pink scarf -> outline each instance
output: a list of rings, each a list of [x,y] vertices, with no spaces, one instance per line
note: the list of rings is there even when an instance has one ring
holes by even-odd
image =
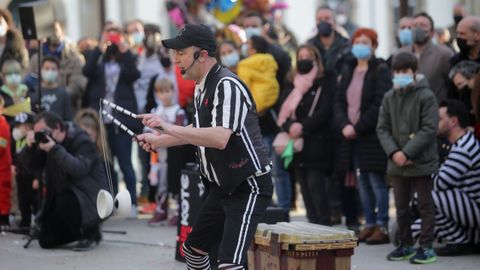
[[[281,126],[290,118],[295,119],[295,111],[303,97],[303,96],[312,86],[317,75],[318,71],[318,68],[315,64],[310,72],[306,74],[301,74],[297,73],[294,78],[294,87],[293,89],[284,102],[281,107],[277,122],[278,125]]]

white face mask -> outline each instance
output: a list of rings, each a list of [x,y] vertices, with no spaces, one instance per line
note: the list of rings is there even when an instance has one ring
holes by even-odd
[[[7,32],[7,28],[6,25],[0,24],[0,37],[4,37],[5,36]]]
[[[17,128],[13,128],[12,132],[12,136],[15,141],[19,141],[20,140],[24,137],[25,137],[25,135],[23,131],[21,129]]]

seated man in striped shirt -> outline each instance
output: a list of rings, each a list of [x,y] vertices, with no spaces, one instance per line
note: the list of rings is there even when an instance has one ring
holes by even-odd
[[[437,239],[445,241],[448,245],[437,250],[437,256],[455,256],[473,252],[476,245],[480,244],[480,143],[467,128],[469,124],[469,113],[464,104],[457,100],[450,100],[442,102],[439,109],[439,135],[443,136],[453,144],[445,161],[440,168],[438,174],[434,175],[434,188],[432,194],[436,208],[435,234]]]
[[[138,135],[138,139],[145,150],[149,151],[153,148],[187,144],[195,145],[201,174],[209,192],[191,232],[182,247],[188,269],[211,269],[209,253],[215,245],[219,243],[218,254],[218,269],[245,269],[247,263],[246,252],[252,240],[258,223],[271,199],[273,189],[270,174],[271,163],[259,129],[256,108],[249,90],[232,72],[218,64],[215,59],[216,43],[213,33],[205,26],[188,24],[180,30],[175,38],[162,40],[163,46],[174,50],[175,63],[180,69],[184,79],[196,81],[195,98],[195,111],[192,126],[183,127],[170,124],[156,114],[139,115],[144,125],[161,131],[161,135],[145,134]]]

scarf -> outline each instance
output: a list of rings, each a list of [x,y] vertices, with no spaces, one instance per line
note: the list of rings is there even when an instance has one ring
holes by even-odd
[[[295,111],[303,97],[303,96],[312,86],[318,73],[318,68],[315,64],[310,72],[306,74],[301,74],[297,73],[294,78],[294,88],[288,96],[282,105],[277,122],[278,125],[281,126],[290,118],[295,119]]]

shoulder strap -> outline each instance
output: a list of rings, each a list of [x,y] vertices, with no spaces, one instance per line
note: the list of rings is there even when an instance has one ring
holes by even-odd
[[[322,87],[320,85],[319,88],[317,90],[316,94],[314,98],[314,100],[308,114],[308,117],[311,117],[313,114],[315,108],[317,104],[322,91]]]

